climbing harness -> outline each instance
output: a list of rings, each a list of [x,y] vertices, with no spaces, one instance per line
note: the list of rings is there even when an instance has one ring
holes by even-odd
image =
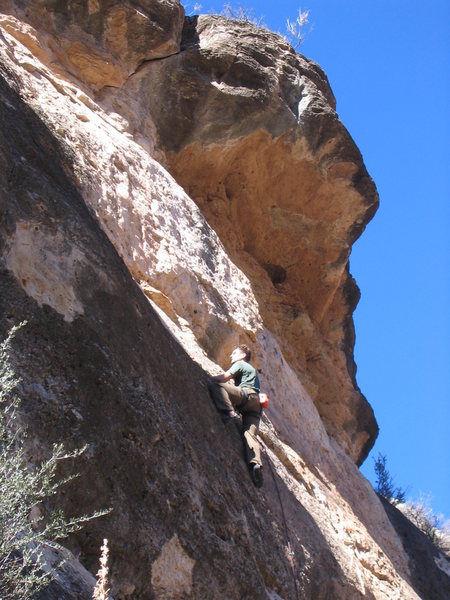
[[[269,398],[268,394],[262,392],[256,393],[258,392],[249,392],[247,388],[243,387],[241,388],[242,392],[243,400],[237,407],[240,412],[242,412],[242,410],[246,405],[248,403],[249,399],[252,394],[257,393],[259,399],[259,403],[261,407],[267,409],[269,405]]]

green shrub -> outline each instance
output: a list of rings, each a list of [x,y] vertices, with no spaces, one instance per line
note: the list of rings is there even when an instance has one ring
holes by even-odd
[[[55,445],[49,459],[34,467],[27,464],[24,447],[25,432],[18,423],[17,412],[20,402],[16,392],[19,381],[14,371],[11,361],[11,345],[13,337],[24,323],[12,329],[6,340],[0,344],[0,596],[1,600],[30,600],[36,592],[46,587],[53,577],[42,570],[43,550],[46,546],[59,547],[57,541],[66,537],[70,533],[81,528],[83,523],[106,512],[97,513],[91,517],[85,516],[68,519],[59,509],[49,511],[44,517],[43,501],[55,495],[60,487],[77,475],[73,475],[63,480],[58,480],[56,471],[60,462],[80,455],[85,448],[67,453],[62,445]]]
[[[386,465],[387,461],[386,456],[379,453],[375,461],[375,472],[377,476],[376,484],[374,488],[376,492],[398,508],[413,524],[425,534],[434,545],[448,557],[450,557],[450,528],[448,523],[443,524],[443,515],[435,515],[430,505],[430,499],[421,495],[419,501],[415,501],[411,500],[405,501],[407,491],[394,487],[394,481],[388,470]]]
[[[394,487],[394,481],[387,468],[386,463],[387,461],[386,456],[379,453],[377,458],[375,459],[375,471],[377,478],[376,480],[375,491],[387,500],[394,505],[405,502],[406,492],[400,488]]]

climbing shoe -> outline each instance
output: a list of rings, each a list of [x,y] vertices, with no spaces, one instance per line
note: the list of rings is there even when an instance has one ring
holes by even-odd
[[[228,412],[223,414],[222,417],[222,421],[223,423],[236,422],[240,421],[240,418],[238,414],[234,411],[230,411]]]
[[[251,477],[254,484],[257,488],[261,488],[263,484],[263,475],[261,466],[258,464],[252,464],[251,467]]]

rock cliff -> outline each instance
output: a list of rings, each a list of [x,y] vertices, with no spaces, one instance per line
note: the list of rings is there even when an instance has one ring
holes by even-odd
[[[69,539],[67,544],[89,571],[96,572],[101,539],[110,539],[114,599],[181,598],[311,598],[419,598],[407,553],[373,490],[357,469],[376,438],[377,422],[355,382],[353,312],[359,291],[347,268],[351,246],[377,208],[377,193],[355,145],[335,113],[333,96],[322,69],[294,52],[278,35],[217,17],[185,18],[177,0],[145,0],[139,2],[3,0],[0,4],[0,330],[2,334],[19,321],[29,321],[15,341],[14,365],[22,378],[23,419],[28,429],[30,463],[47,455],[52,442],[64,440],[69,447],[90,446],[76,466],[82,478],[68,487],[58,500],[71,515],[110,505],[114,510]],[[227,366],[228,351],[238,342],[251,343],[263,385],[274,399],[261,428],[266,483],[261,491],[253,487],[242,459],[239,435],[223,426],[206,392],[207,375]],[[73,591],[60,586],[53,597],[75,598]],[[78,598],[89,598],[79,585]]]
[[[326,427],[358,464],[363,461],[373,444],[378,431],[372,410],[356,385],[353,355],[354,336],[352,313],[359,298],[359,291],[348,271],[350,248],[378,207],[377,191],[363,164],[360,153],[334,111],[334,98],[324,73],[317,65],[295,53],[280,37],[265,30],[255,30],[238,21],[230,23],[219,17],[187,18],[181,43],[181,52],[163,61],[151,61],[128,80],[122,91],[129,105],[138,96],[141,109],[128,117],[137,131],[146,131],[145,117],[151,113],[160,149],[164,150],[168,169],[199,206],[208,221],[219,236],[231,258],[250,279],[264,324],[273,332],[287,360],[299,375],[315,403]],[[222,362],[229,353],[229,345],[216,337],[212,343],[201,341],[210,355]],[[117,93],[101,95],[120,110]],[[187,315],[190,322],[196,317]]]

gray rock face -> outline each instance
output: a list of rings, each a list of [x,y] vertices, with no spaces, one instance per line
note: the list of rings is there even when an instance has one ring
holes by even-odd
[[[181,50],[172,60],[149,65],[149,72],[142,87],[143,101],[157,125],[162,145],[168,150],[177,152],[190,143],[199,142],[203,144],[222,143],[246,136],[261,128],[276,137],[297,126],[302,101],[310,92],[300,80],[299,61],[305,79],[314,85],[314,109],[333,114],[335,102],[325,74],[315,63],[299,57],[281,37],[269,31],[255,28],[246,23],[228,21],[220,17],[199,16],[185,19]],[[312,137],[318,133],[311,131]]]

